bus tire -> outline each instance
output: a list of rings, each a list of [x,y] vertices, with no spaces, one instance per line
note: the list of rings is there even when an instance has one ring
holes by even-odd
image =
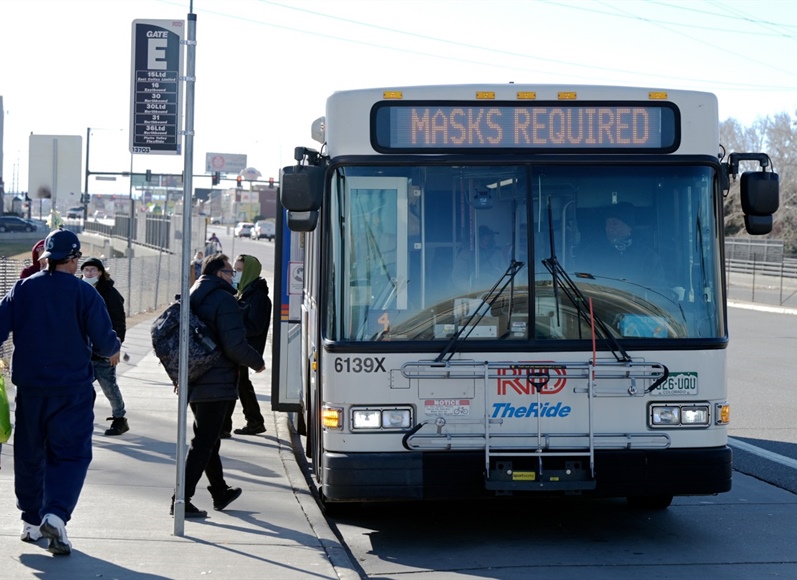
[[[649,510],[661,510],[666,509],[670,506],[673,499],[673,495],[658,495],[654,496],[629,496],[625,498],[629,506],[634,509]]]

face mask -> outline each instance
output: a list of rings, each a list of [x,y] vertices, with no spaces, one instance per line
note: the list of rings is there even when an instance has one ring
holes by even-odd
[[[84,281],[93,286],[94,285],[96,284],[99,278],[100,277],[84,277],[83,280]]]
[[[629,236],[625,236],[621,237],[610,239],[610,244],[614,246],[619,252],[624,252],[632,243],[632,238]]]
[[[237,289],[238,286],[240,282],[242,276],[242,272],[238,271],[235,271],[232,278],[232,286]]]

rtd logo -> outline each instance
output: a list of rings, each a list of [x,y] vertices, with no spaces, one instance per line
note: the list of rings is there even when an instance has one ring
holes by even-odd
[[[543,362],[535,362],[535,363],[511,365],[508,369],[498,369],[498,374],[507,378],[497,378],[497,395],[506,397],[508,388],[520,395],[534,395],[538,390],[541,395],[551,395],[559,392],[566,386],[566,370],[560,366],[548,365]]]

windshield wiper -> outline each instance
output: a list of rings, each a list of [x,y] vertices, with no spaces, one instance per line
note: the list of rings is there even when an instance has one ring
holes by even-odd
[[[550,257],[542,260],[542,264],[547,268],[551,275],[555,302],[557,309],[557,320],[559,316],[559,291],[560,287],[575,308],[579,317],[584,319],[588,323],[594,321],[596,334],[606,342],[618,362],[631,362],[631,357],[614,337],[608,327],[594,311],[590,312],[589,303],[578,287],[562,267],[556,258],[554,234],[552,216],[551,201],[549,196],[547,205],[550,249]]]
[[[450,359],[456,351],[460,343],[466,340],[478,323],[490,310],[495,301],[502,295],[504,291],[512,282],[519,271],[524,267],[526,263],[512,260],[507,269],[489,291],[481,298],[482,302],[469,316],[463,325],[458,328],[439,355],[436,357],[434,362],[439,363]]]

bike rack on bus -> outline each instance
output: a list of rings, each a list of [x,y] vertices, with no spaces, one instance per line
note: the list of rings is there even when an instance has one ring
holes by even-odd
[[[586,490],[595,488],[594,449],[664,449],[670,446],[670,437],[665,433],[595,433],[593,423],[593,399],[599,397],[637,397],[645,395],[665,380],[668,374],[665,365],[655,362],[614,360],[578,362],[483,362],[471,360],[421,361],[402,364],[401,374],[407,379],[428,380],[467,379],[483,382],[484,412],[482,417],[456,416],[439,416],[420,423],[403,437],[405,449],[429,451],[484,450],[485,485],[487,489],[503,492],[535,489]],[[572,392],[585,394],[588,402],[588,431],[580,433],[551,433],[543,431],[543,417],[536,417],[536,432],[495,432],[496,426],[503,424],[504,418],[490,418],[491,401],[489,385],[506,378],[525,379],[536,397],[537,409],[542,408],[541,394],[561,374],[570,382],[577,382]],[[564,467],[557,469],[544,468],[543,461],[554,457],[565,458]],[[483,433],[456,432],[451,426],[482,425]],[[537,458],[536,469],[529,469],[523,458]],[[429,425],[435,428],[434,434],[423,428]],[[582,466],[584,459],[588,459],[588,467]]]

